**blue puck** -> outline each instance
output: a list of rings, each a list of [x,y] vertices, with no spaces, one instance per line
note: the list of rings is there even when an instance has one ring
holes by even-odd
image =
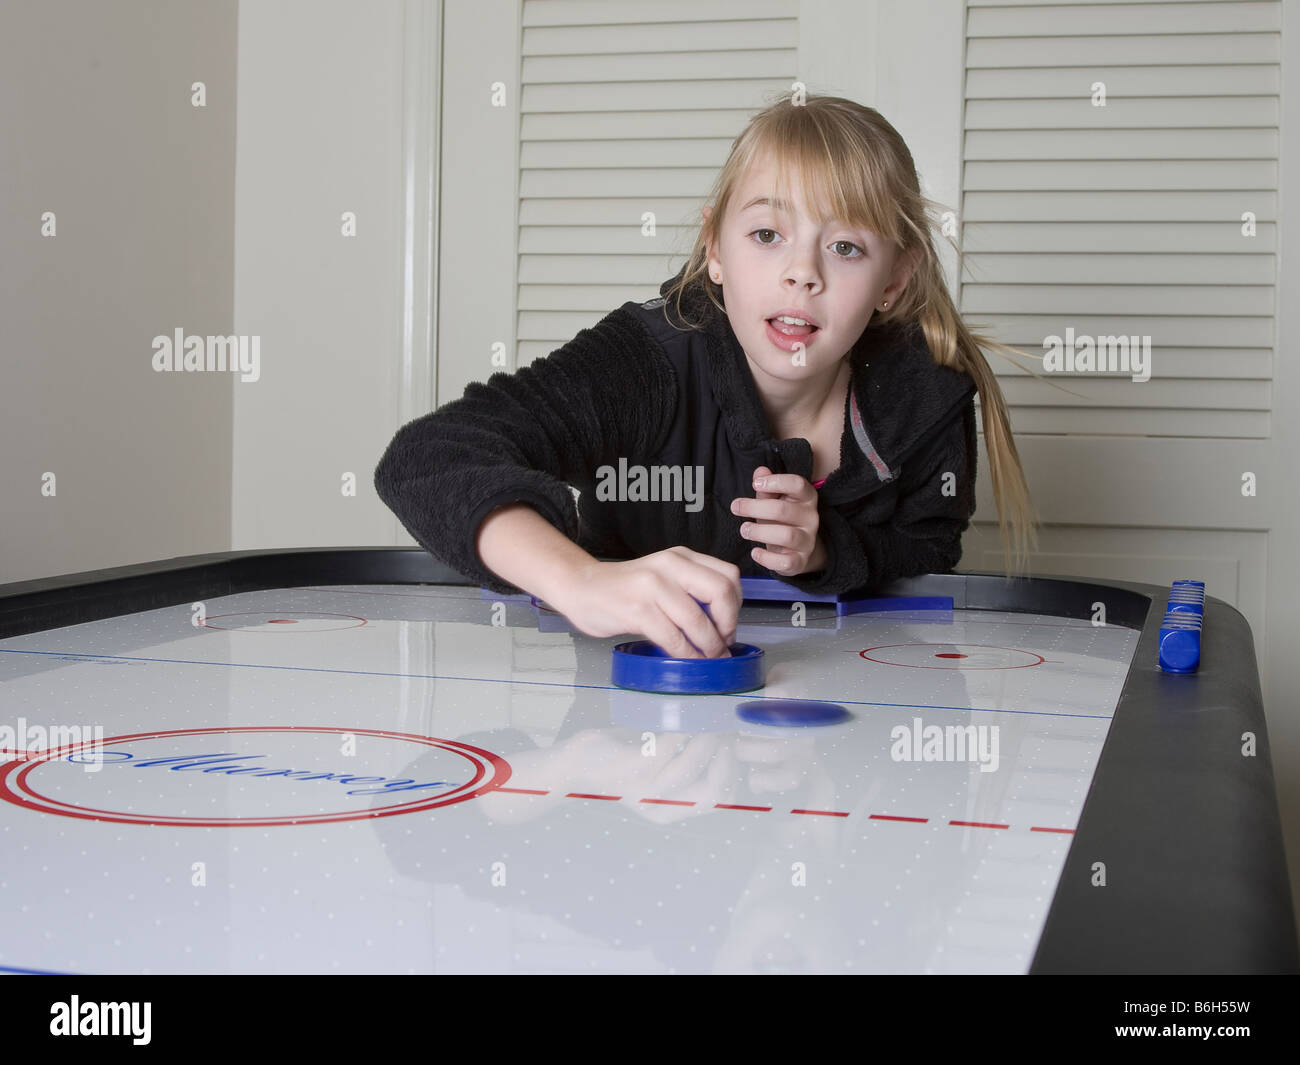
[[[787,727],[815,726],[833,724],[848,720],[851,716],[845,707],[834,703],[812,700],[782,699],[764,699],[737,704],[736,713],[741,719],[749,723]]]
[[[742,643],[730,644],[730,657],[691,659],[672,658],[663,649],[649,641],[636,641],[616,645],[612,654],[612,682],[620,687],[647,692],[669,694],[729,694],[754,690],[763,687],[763,650],[755,646]]]
[[[1192,673],[1198,670],[1200,659],[1201,633],[1200,618],[1195,615],[1178,615],[1171,611],[1167,615],[1160,632],[1158,646],[1158,664],[1163,671],[1174,673]],[[1195,617],[1197,625],[1179,625],[1177,619],[1181,617]]]

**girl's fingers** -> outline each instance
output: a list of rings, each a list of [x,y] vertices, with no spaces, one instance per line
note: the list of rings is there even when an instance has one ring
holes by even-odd
[[[696,650],[680,657],[726,657],[729,653],[728,636],[734,631],[735,621],[721,618],[715,620],[710,612],[706,612],[700,599],[678,588],[659,600],[659,607],[670,621]],[[718,612],[721,616],[729,604],[720,603]]]
[[[814,511],[783,498],[764,499],[738,498],[733,506],[733,514],[751,518],[794,525]]]
[[[716,633],[716,639],[720,640],[723,652],[734,637],[743,598],[739,580],[739,569],[732,563],[697,554],[673,566],[672,570],[674,582],[689,595],[685,598],[674,597],[677,612],[664,608],[677,622],[683,620],[683,613],[693,627],[688,634],[697,647],[705,651],[705,646],[695,639],[695,634],[710,639],[709,632]],[[698,608],[707,607],[703,622],[685,604],[693,600],[692,605]]]
[[[656,609],[651,619],[641,626],[643,634],[652,642],[661,648],[671,657],[684,659],[705,657],[689,637],[686,631],[668,614],[661,609]],[[696,606],[696,612],[704,619],[702,612]]]
[[[803,500],[815,497],[815,491],[808,480],[797,474],[773,474],[759,475],[756,470],[755,482],[762,480],[762,485],[754,484],[755,489],[765,495],[784,495]]]
[[[793,553],[786,553],[782,548],[780,553],[770,549],[756,548],[752,550],[751,555],[758,564],[775,572],[792,574],[802,569],[800,556]]]
[[[808,537],[807,531],[796,526],[760,523],[747,523],[741,526],[741,534],[743,538],[774,547],[801,550]]]

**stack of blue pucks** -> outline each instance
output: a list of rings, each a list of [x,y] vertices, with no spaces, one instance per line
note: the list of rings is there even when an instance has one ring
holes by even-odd
[[[1172,581],[1170,596],[1159,636],[1159,666],[1163,671],[1177,673],[1192,673],[1198,669],[1200,658],[1200,647],[1203,624],[1205,592],[1204,582],[1187,579]]]

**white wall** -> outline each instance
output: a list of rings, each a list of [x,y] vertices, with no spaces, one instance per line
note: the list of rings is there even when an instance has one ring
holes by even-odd
[[[186,2],[31,0],[0,9],[0,175],[4,175],[0,233],[0,313],[5,323],[4,388],[0,393],[0,499],[4,499],[0,583],[230,549],[389,542],[397,525],[369,488],[374,465],[397,425],[401,308],[403,2],[190,0]],[[151,338],[179,327],[188,334],[257,336],[261,346],[261,380],[243,384],[227,374],[155,374]],[[56,212],[57,237],[40,236],[41,213]],[[357,214],[357,237],[339,235],[345,210]],[[190,85],[205,83],[206,108],[191,107]],[[57,496],[40,494],[44,473],[55,473]],[[357,496],[340,491],[346,473],[356,474]]]
[[[135,0],[103,4],[72,0],[7,0],[0,10],[0,306],[3,335],[3,386],[0,392],[0,583],[227,549],[230,542],[232,401],[236,386],[227,374],[153,372],[153,339],[182,327],[186,334],[228,336],[233,328],[236,0],[175,3]],[[191,106],[191,84],[205,85],[206,107]],[[55,215],[56,236],[41,235],[44,212]],[[56,495],[42,495],[42,477],[52,472]]]
[[[399,0],[281,0],[240,4],[235,244],[236,252],[235,319],[238,332],[262,336],[263,378],[235,391],[231,544],[233,549],[392,543],[396,523],[371,488],[374,467],[397,426],[401,333],[403,3]],[[356,237],[341,236],[345,211],[356,214]],[[358,494],[343,495],[343,477],[354,473]]]

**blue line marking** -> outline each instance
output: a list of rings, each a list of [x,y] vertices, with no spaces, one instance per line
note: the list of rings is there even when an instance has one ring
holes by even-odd
[[[444,675],[410,674],[379,671],[348,670],[293,666],[120,656],[60,651],[42,651],[0,648],[0,653],[20,655],[77,656],[81,657],[167,664],[187,664],[233,668],[269,669],[358,676],[371,676],[404,679],[423,679],[554,687],[589,690],[621,692],[626,690],[614,685],[588,685],[584,684]],[[818,699],[852,705],[910,709],[948,710],[1041,716],[1053,718],[1079,718],[1091,720],[1112,720],[1113,714],[1085,714],[954,706],[937,706],[926,704],[905,704],[846,699],[834,696]],[[733,698],[737,696],[694,696],[691,698]],[[751,696],[751,698],[779,698],[775,696]]]

